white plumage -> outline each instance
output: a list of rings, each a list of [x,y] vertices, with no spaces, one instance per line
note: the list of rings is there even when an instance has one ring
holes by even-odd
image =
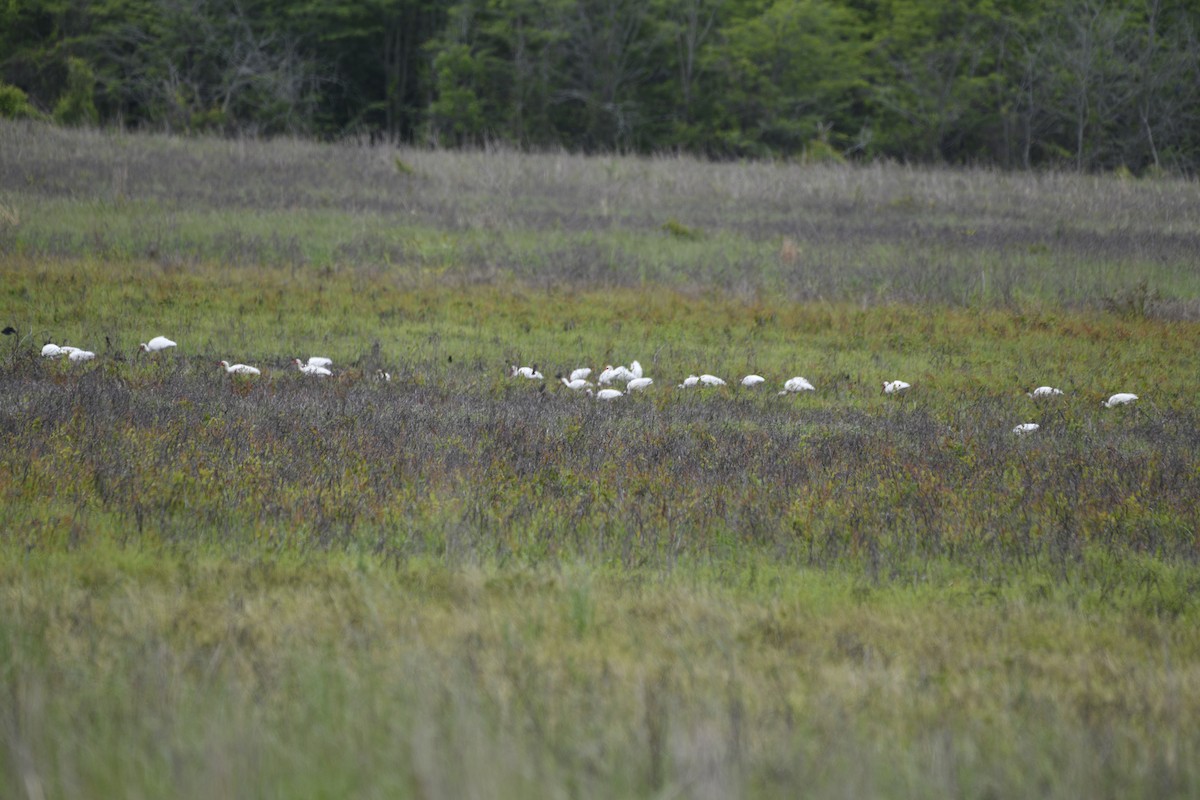
[[[906,382],[898,380],[888,382],[883,383],[883,392],[886,394],[899,394],[905,392],[910,388],[910,384]]]
[[[744,377],[740,382],[743,387],[755,387],[765,382],[765,378],[756,374],[752,374]]]
[[[705,386],[723,386],[727,383],[722,379],[710,374],[702,374],[699,379],[700,383]]]
[[[569,376],[570,381],[585,380],[593,373],[591,368],[583,367],[585,368],[579,368],[572,370]]]
[[[595,397],[597,400],[610,401],[621,397],[624,395],[620,390],[608,388],[606,389],[602,389],[595,393]]]
[[[297,358],[292,360],[302,374],[320,377],[328,377],[332,375],[331,371],[325,366],[310,363],[303,363]]]
[[[1017,435],[1026,435],[1037,431],[1040,427],[1040,425],[1036,423],[1023,423],[1013,427],[1013,433]]]
[[[804,391],[815,391],[815,387],[804,377],[796,376],[786,381],[782,391],[778,394],[785,395],[791,393],[796,393]]]
[[[1111,408],[1120,405],[1124,405],[1132,403],[1138,399],[1137,395],[1130,393],[1118,393],[1112,395],[1108,400],[1101,403],[1106,407]]]
[[[1059,389],[1049,386],[1039,386],[1031,392],[1027,393],[1027,396],[1033,399],[1043,399],[1063,395],[1063,391]]]
[[[80,362],[93,360],[96,356],[94,352],[76,348],[72,348],[68,355],[69,359],[73,362]]]
[[[561,375],[560,374],[559,379],[569,390],[578,391],[592,387],[592,383],[582,378],[573,378],[569,380]]]
[[[260,370],[252,366],[241,364],[236,364],[230,365],[229,362],[223,360],[217,363],[224,368],[226,372],[232,375],[261,375]]]
[[[144,343],[140,344],[139,349],[144,352],[156,352],[175,347],[177,346],[175,342],[163,336],[157,336]]]
[[[679,388],[690,388],[695,386],[700,382],[700,377],[692,374],[676,387]]]
[[[643,389],[653,383],[653,379],[648,377],[640,377],[630,380],[627,384],[627,391],[638,391]]]
[[[606,385],[615,381],[622,381],[626,382],[640,376],[634,374],[634,372],[622,365],[615,367],[608,365],[599,375],[597,381],[600,385]],[[638,368],[640,372],[640,364]]]
[[[42,347],[41,353],[42,357],[52,359],[61,357],[64,354],[62,348],[52,343],[48,343]]]
[[[307,365],[310,366],[325,368],[327,369],[331,367],[333,363],[331,359],[327,357],[315,356],[310,356],[307,360]]]
[[[543,380],[543,374],[537,370],[537,364],[532,367],[525,366],[521,367],[514,365],[509,377],[520,377],[535,380]]]

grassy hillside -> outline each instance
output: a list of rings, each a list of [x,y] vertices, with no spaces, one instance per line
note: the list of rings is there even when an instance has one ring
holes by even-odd
[[[119,136],[9,125],[0,130],[0,321],[18,330],[0,342],[0,682],[0,795],[23,797],[473,797],[1190,796],[1198,791],[1200,684],[1197,533],[1200,528],[1197,225],[1193,183],[954,172],[457,153]],[[656,380],[645,392],[604,404],[555,383],[555,372],[635,360]],[[96,350],[88,364],[41,359],[45,340]],[[335,359],[333,379],[306,378],[289,361],[317,353]],[[730,387],[682,391],[674,385],[701,371],[724,376]],[[139,355],[136,344],[162,333],[180,342],[175,351]],[[231,380],[217,359],[257,364],[261,377]],[[511,379],[509,365],[536,363],[550,381]],[[793,374],[812,380],[816,393],[775,394]],[[1135,406],[1105,409],[1100,401],[1117,390],[1140,394]],[[1066,394],[1038,403],[1024,393],[1048,382]],[[751,371],[769,379],[758,391],[732,385]],[[881,394],[883,380],[913,383],[900,398]],[[1014,436],[1019,422],[1039,422],[1036,435]]]

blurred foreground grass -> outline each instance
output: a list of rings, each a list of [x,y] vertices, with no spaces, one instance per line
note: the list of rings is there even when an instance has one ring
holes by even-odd
[[[931,582],[876,586],[840,571],[797,570],[751,554],[741,565],[682,564],[673,570],[621,570],[569,562],[530,568],[456,567],[421,559],[386,568],[370,557],[248,554],[240,558],[97,544],[58,554],[6,552],[0,567],[0,654],[7,698],[0,710],[0,779],[13,796],[62,797],[635,797],[914,796],[1185,797],[1197,792],[1200,640],[1194,612],[1172,619],[1138,610],[1136,602],[1089,606],[1077,593],[1089,564],[1053,582],[1029,573],[994,591],[950,565],[930,563]],[[1120,578],[1131,598],[1157,589]]]

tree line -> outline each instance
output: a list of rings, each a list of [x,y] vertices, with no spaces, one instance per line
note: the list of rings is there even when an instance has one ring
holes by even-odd
[[[461,0],[359,0],[349,3],[326,0],[25,0],[0,5],[0,115],[53,117],[61,122],[245,135],[369,136],[389,140],[465,147],[500,141],[524,148],[560,147],[587,152],[687,152],[714,158],[891,158],[917,162],[993,164],[1007,168],[1057,167],[1195,172],[1200,160],[1200,5],[1194,0]]]

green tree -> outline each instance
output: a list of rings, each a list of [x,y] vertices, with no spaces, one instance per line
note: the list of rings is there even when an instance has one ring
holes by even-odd
[[[564,16],[570,8],[570,0],[468,0],[451,8],[444,31],[426,46],[432,56],[434,96],[429,108],[428,132],[439,141],[455,141],[465,132],[469,140],[500,139],[522,146],[560,143],[557,115],[563,72]]]
[[[431,74],[432,58],[425,45],[442,31],[447,15],[447,4],[438,0],[362,0],[350,3],[318,0],[296,3],[277,1],[277,18],[289,20],[302,40],[312,44],[314,55],[333,75],[324,85],[319,125],[330,132],[367,131],[395,140],[412,140],[422,128],[433,93]]]
[[[705,71],[705,54],[710,50],[725,19],[733,15],[733,5],[725,0],[655,0],[653,8],[654,17],[659,29],[668,66],[668,81],[664,88],[670,116],[665,144],[694,150],[703,146],[705,135],[703,120],[706,109],[706,81],[710,77]]]
[[[856,14],[847,7],[822,0],[777,0],[758,14],[731,22],[721,30],[721,44],[709,51],[707,66],[718,78],[710,123],[712,146],[717,152],[741,155],[800,154],[813,141],[849,146],[862,124],[857,114],[867,87],[865,34]]]
[[[53,115],[55,120],[62,124],[74,126],[95,125],[99,122],[99,115],[94,101],[95,77],[89,65],[81,59],[72,57],[68,59],[68,78],[65,92],[56,104]]]
[[[0,83],[0,118],[11,119],[36,119],[42,116],[30,103],[27,94],[16,86]]]
[[[658,142],[653,125],[661,120],[655,89],[669,77],[663,52],[665,43],[651,17],[651,8],[639,0],[579,0],[566,17],[561,47],[560,80],[556,120],[565,141],[586,150],[649,150]]]
[[[976,161],[995,157],[993,136],[1002,129],[1006,95],[1004,64],[1014,50],[1012,18],[1028,13],[1019,0],[952,0],[936,3],[907,0],[880,0],[870,23],[873,30],[872,56],[875,73],[872,101],[875,112],[875,143],[879,151],[895,156],[925,161]]]
[[[481,94],[486,77],[486,64],[490,61],[472,53],[469,44],[457,43],[441,48],[434,60],[436,99],[430,104],[428,125],[431,137],[444,144],[461,145],[471,143],[478,144],[498,131],[489,124]]]

